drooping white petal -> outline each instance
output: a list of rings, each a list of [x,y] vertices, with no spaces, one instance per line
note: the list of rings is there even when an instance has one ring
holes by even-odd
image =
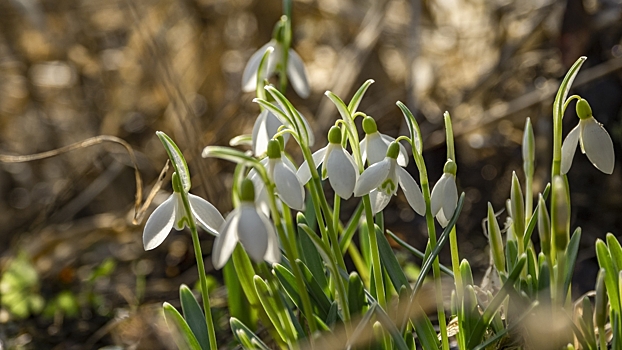
[[[273,180],[276,186],[278,194],[282,201],[291,208],[297,210],[303,210],[304,206],[304,189],[295,173],[280,160],[273,161]]]
[[[445,183],[449,180],[448,174],[444,173],[435,185],[431,193],[431,206],[432,214],[435,215],[441,210],[443,203],[445,187]]]
[[[377,190],[373,190],[375,191],[370,192],[370,199],[372,206],[372,210],[374,215],[378,213],[384,209],[388,204],[389,203],[392,196],[392,195],[386,193],[382,191]]]
[[[452,217],[456,208],[458,198],[457,185],[456,187],[455,177],[452,175],[448,175],[449,180],[445,181],[445,188],[443,192],[443,197],[442,210],[443,214],[448,221]]]
[[[264,221],[256,209],[253,203],[243,202],[239,207],[240,211],[240,218],[238,222],[237,229],[238,238],[248,255],[256,262],[262,262],[268,246],[268,237],[270,224],[265,222]]]
[[[311,178],[311,173],[307,161],[304,161],[299,168],[297,172],[297,175],[303,185],[307,183]],[[319,166],[324,160],[325,155],[328,148],[328,146],[322,148],[315,152],[312,156],[314,162],[316,166]]]
[[[162,204],[158,206],[147,220],[143,233],[143,244],[145,250],[150,250],[159,246],[169,234],[174,225],[175,217],[175,200],[173,194],[162,203]]]
[[[210,203],[204,199],[195,195],[189,193],[188,197],[193,214],[197,223],[205,230],[211,234],[218,235],[218,230],[224,223],[224,219],[218,210]]]
[[[376,132],[375,133],[369,134],[365,137],[367,140],[366,150],[365,154],[369,165],[374,164],[381,161],[385,158],[388,147],[388,143],[387,143],[381,138],[380,133]]]
[[[403,168],[398,166],[396,170],[398,177],[399,184],[402,189],[409,204],[419,215],[425,215],[426,211],[426,205],[421,191],[418,185],[411,175]]]
[[[399,166],[405,167],[408,165],[409,159],[407,151],[405,147],[400,143],[399,146],[399,153],[397,158],[397,162]],[[384,140],[387,145],[388,149],[388,145],[392,142],[396,139],[392,137],[384,134],[380,134],[381,138]]]
[[[572,164],[573,159],[576,151],[580,136],[580,126],[578,125],[574,128],[573,128],[567,136],[562,145],[561,172],[561,174],[566,174],[569,170]]]
[[[443,209],[442,209],[437,213],[436,218],[440,225],[444,228],[448,225],[449,221],[449,220],[447,217],[444,213]]]
[[[345,199],[349,199],[352,195],[358,178],[358,171],[351,155],[349,155],[339,144],[331,144],[329,145],[332,149],[329,153],[328,151],[324,164],[326,168],[331,186],[337,195]]]
[[[582,129],[581,136],[581,140],[583,148],[588,158],[595,167],[606,174],[612,174],[615,163],[615,158],[613,144],[610,136],[603,126],[592,117],[580,121]]]
[[[299,96],[303,98],[307,98],[310,92],[309,85],[307,77],[306,70],[304,63],[298,54],[292,49],[290,49],[286,71],[292,86]]]
[[[389,160],[385,158],[383,161],[373,164],[365,170],[363,172],[360,176],[356,184],[354,191],[354,196],[359,197],[369,193],[376,188],[388,177],[391,166]]]
[[[261,112],[256,121],[253,128],[252,139],[252,146],[253,154],[258,157],[267,152],[268,143],[276,133],[281,125],[283,125],[281,121],[271,112],[266,109]]]
[[[267,249],[264,256],[264,260],[270,264],[277,263],[281,260],[281,251],[279,245],[279,241],[277,236],[272,225],[267,217],[261,217],[264,223],[268,229]]]
[[[245,67],[242,78],[242,90],[247,93],[256,89],[257,77],[257,72],[262,58],[265,52],[268,47],[275,46],[275,41],[273,40],[264,45],[253,54],[250,58]],[[270,69],[275,64],[269,61],[274,61],[273,57],[275,57],[275,51],[270,56],[268,64],[268,72],[267,76],[271,75],[274,68]]]
[[[216,237],[212,251],[212,261],[215,268],[218,269],[222,268],[226,263],[231,255],[238,241],[237,231],[240,218],[240,211],[236,208],[228,215],[224,224],[219,229],[220,234]]]

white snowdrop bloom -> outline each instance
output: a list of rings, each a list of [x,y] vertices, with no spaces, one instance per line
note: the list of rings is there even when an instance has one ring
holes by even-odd
[[[366,135],[360,143],[360,146],[363,162],[367,161],[369,165],[382,161],[385,157],[389,146],[396,139],[392,137],[378,132],[375,120],[372,117],[366,116],[362,123],[363,129]],[[408,165],[408,155],[406,149],[403,145],[399,144],[399,153],[397,157],[397,161],[400,166],[405,167]]]
[[[262,79],[267,79],[274,74],[278,67],[282,64],[284,58],[282,45],[277,39],[273,39],[263,46],[253,54],[247,63],[243,73],[242,82],[242,91],[247,92],[254,91],[257,86],[257,74],[261,60],[264,54],[269,47],[273,47],[273,52],[269,54],[266,72],[266,76]],[[286,70],[287,75],[292,86],[298,95],[303,98],[307,98],[310,94],[310,90],[306,70],[304,63],[300,57],[291,47],[288,51],[288,56]]]
[[[280,127],[285,123],[275,115],[275,114],[265,108],[257,118],[254,125],[252,135],[252,148],[253,154],[257,157],[263,156],[267,151],[268,143],[274,136],[278,132]],[[300,117],[304,126],[308,133],[308,143],[311,147],[314,142],[314,136],[307,120],[300,112],[296,110]],[[284,142],[287,143],[290,134],[285,133],[283,136]],[[284,124],[293,129],[294,129],[290,124]]]
[[[457,167],[454,161],[449,158],[444,167],[444,173],[434,187],[431,193],[431,209],[433,216],[434,214],[442,227],[446,227],[454,213],[457,205],[458,197],[458,193],[456,183],[456,175]]]
[[[603,126],[593,117],[591,108],[586,100],[580,99],[576,105],[576,112],[580,119],[579,123],[567,136],[562,145],[561,174],[566,174],[570,168],[579,142],[582,153],[586,154],[591,163],[598,169],[607,174],[612,174],[615,163],[615,158],[613,144],[610,136]]]
[[[358,169],[353,158],[341,145],[341,131],[339,127],[333,126],[329,131],[328,136],[329,144],[325,147],[315,152],[312,156],[316,167],[323,163],[322,174],[322,179],[328,178],[331,186],[337,195],[345,199],[349,199],[352,195],[357,181],[359,177]],[[297,174],[302,184],[306,184],[311,178],[311,172],[306,160],[298,170]]]
[[[226,220],[219,230],[220,234],[215,240],[212,252],[212,258],[213,264],[216,269],[222,268],[226,263],[230,257],[238,241],[251,258],[256,262],[266,261],[270,263],[275,263],[280,261],[281,255],[278,239],[274,228],[267,216],[257,209],[254,203],[254,186],[251,180],[243,179],[241,186],[241,192],[240,194],[241,202],[240,206],[236,208],[227,216]]]
[[[375,214],[381,211],[386,207],[390,200],[397,192],[398,184],[402,189],[410,206],[420,215],[425,215],[426,208],[424,199],[421,191],[417,183],[407,171],[400,166],[398,162],[399,152],[399,144],[392,142],[388,148],[385,158],[381,161],[373,164],[364,171],[357,182],[354,192],[354,195],[358,197],[369,194],[371,200],[373,212]]]
[[[181,192],[182,190],[176,172],[173,175],[173,185],[174,191],[172,195],[156,208],[147,221],[143,233],[143,242],[145,250],[151,250],[159,246],[166,238],[170,234],[172,227],[179,231],[188,225],[189,220],[193,220],[206,231],[214,235],[218,235],[218,230],[224,222],[222,215],[212,204],[198,196],[187,193],[188,199],[190,205],[193,218],[188,218],[185,211]]]
[[[276,192],[280,199],[290,208],[301,211],[304,207],[305,194],[303,185],[298,178],[295,165],[286,157],[281,157],[281,148],[279,140],[270,140],[268,148],[268,156],[260,161],[266,168],[269,177],[276,187]],[[256,201],[264,214],[269,215],[269,199],[265,184],[257,172],[253,169],[249,174],[248,178],[252,181],[255,186],[255,191],[258,195]]]

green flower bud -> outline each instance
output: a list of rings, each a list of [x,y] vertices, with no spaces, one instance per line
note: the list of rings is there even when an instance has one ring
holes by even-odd
[[[329,131],[328,134],[328,139],[329,143],[336,144],[340,144],[342,139],[341,134],[341,129],[337,126],[332,126]]]
[[[173,191],[177,193],[181,193],[183,191],[183,187],[182,186],[181,181],[177,172],[173,172],[171,180],[173,189]]]
[[[501,231],[496,217],[491,203],[488,202],[487,229],[488,229],[489,241],[491,252],[496,269],[500,272],[505,272],[505,259],[502,236],[501,235]]]
[[[549,214],[546,205],[545,201],[541,193],[539,195],[538,210],[538,230],[540,239],[541,251],[545,256],[550,257],[551,249],[551,226]]]
[[[240,188],[240,200],[243,201],[250,202],[254,202],[255,198],[255,191],[253,182],[249,179],[243,179]]]
[[[552,195],[553,193],[551,209],[552,213],[553,241],[558,252],[564,252],[569,240],[570,207],[568,199],[568,191],[566,182],[562,176],[556,176],[553,180]]]
[[[535,138],[533,129],[532,124],[530,118],[527,118],[523,135],[522,150],[523,161],[527,163],[528,162],[533,163],[535,160]]]
[[[444,173],[449,173],[455,176],[457,173],[457,164],[452,159],[448,159],[445,164],[443,170]]]
[[[519,180],[515,172],[513,172],[512,179],[510,200],[511,214],[512,216],[514,233],[516,237],[522,239],[523,235],[524,237],[525,224],[524,200]]]
[[[297,224],[301,224],[308,225],[306,217],[303,212],[298,212],[296,216],[296,222]]]
[[[601,268],[597,276],[596,286],[595,305],[595,310],[594,319],[596,326],[602,329],[606,325],[607,315],[607,293],[605,283],[605,276],[606,272],[604,268]]]
[[[377,126],[377,125],[375,121],[372,117],[366,116],[363,120],[362,125],[363,129],[366,134],[372,134],[378,131]]]
[[[590,106],[586,99],[580,99],[576,104],[576,112],[579,118],[581,119],[585,119],[589,118],[593,116],[591,107]]]
[[[391,158],[396,160],[399,154],[399,149],[400,151],[399,145],[397,142],[393,141],[394,142],[391,142],[387,150],[386,156]]]
[[[277,140],[273,139],[268,142],[267,154],[270,159],[277,159],[281,158],[281,149],[280,142]]]

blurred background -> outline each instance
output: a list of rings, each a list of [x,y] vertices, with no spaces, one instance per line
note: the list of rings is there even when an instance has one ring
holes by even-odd
[[[622,0],[492,0],[295,0],[293,7],[293,46],[307,65],[312,95],[303,101],[290,89],[287,95],[309,120],[316,135],[316,149],[324,144],[327,131],[339,114],[323,93],[329,89],[347,101],[366,79],[375,79],[359,109],[376,118],[381,132],[394,136],[408,133],[395,101],[402,100],[415,112],[425,136],[424,149],[432,184],[441,176],[445,155],[442,112],[451,112],[456,138],[459,189],[467,196],[457,228],[461,254],[482,274],[488,266],[487,240],[481,227],[488,201],[499,211],[508,197],[512,170],[524,182],[520,144],[526,116],[532,118],[536,135],[537,156],[534,195],[543,190],[550,173],[552,100],[562,76],[579,55],[589,56],[572,90],[590,101],[596,117],[615,139],[617,156],[621,155],[622,57]],[[259,109],[252,101],[254,94],[241,93],[241,76],[248,57],[271,38],[272,29],[282,13],[281,0],[4,0],[0,2],[0,154],[25,155],[51,150],[98,135],[114,135],[128,142],[136,152],[146,195],[153,187],[167,157],[154,131],[162,130],[174,138],[186,155],[193,175],[193,192],[213,202],[224,214],[230,210],[231,164],[199,157],[205,145],[226,145],[234,136],[250,133]],[[142,225],[132,225],[135,185],[132,165],[125,149],[117,144],[101,144],[42,160],[23,163],[0,163],[0,349],[174,349],[159,312],[163,300],[177,304],[179,283],[194,285],[197,280],[189,232],[172,233],[160,248],[146,253],[141,243]],[[593,242],[610,231],[619,234],[622,227],[622,183],[620,161],[610,177],[593,168],[585,156],[577,155],[569,177],[572,194],[573,226],[584,228],[574,287],[577,295],[592,288],[596,269]],[[416,215],[401,196],[385,212],[386,226],[422,250],[426,246],[425,221]],[[209,256],[213,238],[203,233],[203,245],[223,348],[232,341],[226,316],[226,292]],[[168,177],[146,214],[167,197],[171,190]],[[573,102],[564,121],[568,132],[577,122]],[[343,204],[344,217],[356,204],[352,200]],[[408,171],[418,174],[412,161]],[[420,262],[397,252],[412,263]]]

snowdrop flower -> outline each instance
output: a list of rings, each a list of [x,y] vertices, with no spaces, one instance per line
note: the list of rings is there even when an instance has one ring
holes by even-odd
[[[328,178],[331,185],[336,194],[345,199],[349,199],[352,195],[359,176],[358,170],[353,158],[341,145],[341,129],[334,125],[329,131],[328,136],[329,144],[325,147],[315,152],[312,156],[316,166],[323,164],[322,179]],[[308,163],[305,161],[298,170],[297,174],[302,184],[306,184],[311,178],[311,174]]]
[[[278,130],[283,124],[273,113],[266,109],[264,109],[259,115],[254,124],[252,135],[252,148],[253,154],[257,157],[259,157],[266,153],[268,148],[268,143],[278,131]],[[289,135],[285,134],[284,137],[286,142]]]
[[[377,126],[375,121],[372,117],[366,116],[362,123],[363,129],[366,135],[360,143],[360,147],[364,163],[367,159],[369,165],[382,161],[385,157],[389,146],[396,139],[392,137],[378,132]],[[400,166],[405,167],[408,165],[408,156],[405,147],[399,144],[399,153],[397,157],[397,161]]]
[[[456,164],[453,160],[448,159],[444,167],[444,173],[434,187],[431,193],[431,206],[432,214],[435,215],[438,221],[442,227],[446,227],[454,213],[457,205],[458,197],[456,182],[456,175],[457,168]]]
[[[254,91],[257,87],[257,73],[262,58],[267,49],[273,47],[273,52],[269,55],[267,64],[266,75],[263,79],[267,79],[283,64],[284,54],[283,50],[282,39],[285,24],[281,21],[276,24],[274,38],[254,53],[248,61],[243,73],[242,82],[242,91],[247,92]],[[305,98],[309,96],[310,90],[306,70],[304,63],[300,57],[294,50],[290,48],[287,56],[286,73],[293,88],[300,97]]]
[[[183,190],[177,173],[173,173],[172,182],[174,191],[172,195],[156,208],[147,221],[143,233],[143,242],[145,250],[151,250],[159,246],[166,238],[169,234],[172,228],[179,231],[188,225],[189,220],[193,220],[201,227],[208,232],[214,235],[218,235],[218,228],[224,223],[224,219],[218,210],[211,204],[198,196],[187,193],[188,200],[193,218],[187,218],[183,200],[182,193]]]
[[[383,210],[390,201],[391,197],[395,195],[399,184],[406,197],[409,204],[418,214],[425,215],[426,208],[424,199],[421,190],[415,181],[409,173],[399,165],[398,161],[400,148],[398,143],[392,141],[389,146],[384,160],[373,164],[362,173],[357,183],[353,194],[358,197],[368,194],[370,194],[373,212],[375,214]]]
[[[273,226],[267,216],[257,210],[254,201],[254,186],[251,180],[245,179],[241,183],[240,206],[233,210],[227,217],[225,222],[220,228],[220,234],[215,240],[212,253],[213,264],[216,269],[222,268],[226,263],[234,250],[237,243],[241,244],[251,258],[256,262],[266,261],[270,263],[275,263],[280,261],[281,255],[278,239]]]
[[[566,174],[570,169],[577,146],[579,142],[582,153],[586,154],[591,163],[598,169],[607,174],[611,174],[614,168],[615,160],[613,144],[610,136],[603,126],[593,117],[591,108],[586,100],[580,99],[576,105],[576,111],[580,120],[578,125],[568,134],[562,145],[561,174]]]

